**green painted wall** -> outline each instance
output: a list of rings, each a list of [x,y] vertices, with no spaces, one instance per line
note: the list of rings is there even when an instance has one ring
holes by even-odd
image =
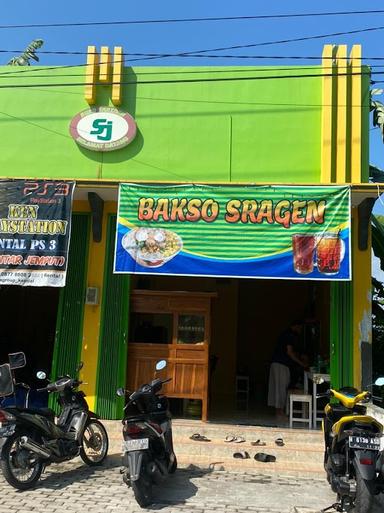
[[[156,67],[126,68],[123,81],[131,83],[124,86],[124,103],[121,108],[136,117],[139,130],[137,138],[129,147],[105,155],[79,148],[69,135],[68,128],[71,117],[88,107],[84,99],[84,67],[47,69],[34,67],[30,69],[1,66],[0,71],[0,130],[2,145],[0,160],[2,177],[22,177],[132,180],[286,182],[303,183],[320,182],[321,103],[321,79],[316,77],[302,79],[282,79],[143,84],[142,81],[187,80],[280,76],[321,73],[320,67],[290,68],[254,68],[240,67],[173,68]],[[98,86],[98,104],[107,105],[110,92],[110,87]],[[33,84],[29,88],[14,87]]]

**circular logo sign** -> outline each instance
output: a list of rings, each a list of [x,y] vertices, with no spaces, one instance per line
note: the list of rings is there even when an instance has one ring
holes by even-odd
[[[110,107],[95,107],[83,111],[78,114],[71,120],[70,127],[70,133],[73,139],[80,145],[86,148],[96,151],[113,151],[121,148],[127,145],[135,138],[136,132],[136,125],[135,121],[131,115]]]

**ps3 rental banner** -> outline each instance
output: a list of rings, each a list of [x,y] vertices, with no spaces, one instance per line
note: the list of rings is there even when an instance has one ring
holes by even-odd
[[[180,275],[187,276],[240,277],[290,279],[351,280],[350,217],[350,187],[333,186],[242,186],[238,185],[218,186],[197,185],[163,186],[152,186],[133,184],[120,184],[114,269],[114,273]]]
[[[61,287],[65,285],[71,226],[71,216],[74,182],[17,180],[0,180],[0,285],[43,286]]]

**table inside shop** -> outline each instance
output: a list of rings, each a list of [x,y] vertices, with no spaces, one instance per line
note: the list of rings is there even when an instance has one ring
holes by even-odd
[[[310,379],[313,383],[313,429],[317,429],[317,422],[321,421],[322,417],[317,417],[317,385],[327,382],[330,383],[330,375],[326,373],[316,372],[312,372],[304,371],[304,390],[306,394],[308,394],[309,384]]]

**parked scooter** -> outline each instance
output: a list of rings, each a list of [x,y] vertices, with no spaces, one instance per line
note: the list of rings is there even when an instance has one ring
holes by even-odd
[[[123,433],[124,440],[123,447],[123,480],[127,485],[132,487],[136,500],[141,507],[146,507],[152,503],[152,485],[160,483],[170,474],[174,473],[177,468],[177,462],[173,447],[171,417],[169,410],[168,399],[164,396],[156,395],[160,392],[162,385],[172,380],[155,379],[149,384],[144,384],[137,390],[129,395],[129,402],[124,406]],[[156,364],[156,372],[166,368],[166,361],[162,360]],[[116,393],[120,396],[124,396],[129,393],[120,388]]]
[[[337,399],[338,403],[330,403],[326,405],[323,426],[325,444],[324,465],[331,488],[337,495],[339,502],[324,511],[334,508],[338,511],[353,511],[359,513],[370,513],[376,495],[384,491],[384,457],[382,451],[383,447],[383,426],[372,417],[366,414],[367,408],[362,404],[370,401],[372,397],[370,392],[360,392],[354,388],[345,387],[338,391],[332,389],[325,393],[317,396]],[[384,378],[379,378],[374,384],[378,386],[384,386]]]
[[[108,449],[108,438],[105,428],[97,419],[97,415],[90,411],[85,398],[85,394],[77,389],[82,382],[77,378],[72,378],[67,375],[49,383],[41,390],[45,390],[49,393],[57,392],[61,411],[56,424],[54,411],[48,408],[5,407],[0,409],[0,421],[1,469],[5,478],[10,485],[21,490],[32,488],[37,482],[44,468],[51,463],[57,463],[69,460],[79,455],[88,466],[100,465],[105,459]],[[12,375],[9,364],[0,367],[0,395],[12,395],[14,391]],[[45,372],[38,372],[36,376],[40,379],[46,379]],[[78,366],[78,372],[81,368],[82,364]]]

